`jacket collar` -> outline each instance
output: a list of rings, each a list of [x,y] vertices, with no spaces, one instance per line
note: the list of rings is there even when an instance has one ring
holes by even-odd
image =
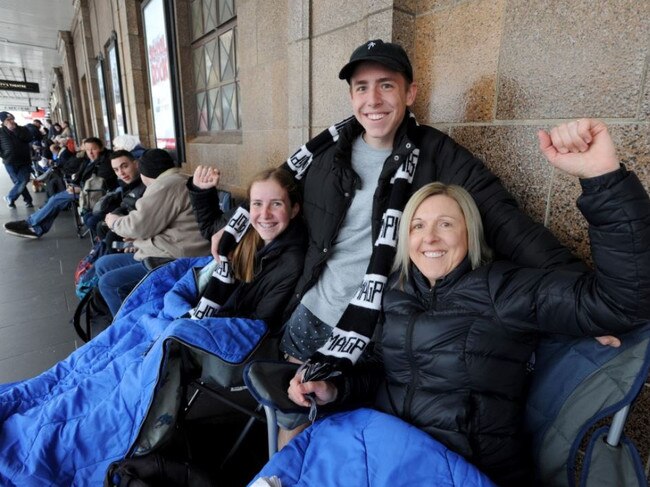
[[[408,156],[416,146],[411,137],[414,129],[418,124],[412,112],[407,110],[403,120],[396,133],[392,152],[383,168],[381,177],[385,177],[385,175],[392,175],[402,162],[404,157]],[[341,131],[335,152],[334,161],[335,165],[350,167],[351,162],[350,157],[353,141],[364,132],[363,126],[359,123],[357,119],[353,118]],[[394,156],[399,156],[399,160],[395,160]]]
[[[425,277],[415,265],[411,264],[411,283],[418,293],[424,295],[431,293],[432,291],[439,295],[446,292],[450,289],[466,274],[472,270],[469,258],[466,256],[457,267],[453,269],[450,273],[435,282],[435,286],[431,286],[428,279]]]

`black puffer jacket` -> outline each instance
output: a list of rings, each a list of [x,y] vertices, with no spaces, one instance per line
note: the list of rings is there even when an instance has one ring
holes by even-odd
[[[16,126],[15,130],[11,131],[3,125],[0,129],[0,158],[2,158],[4,164],[8,164],[18,166],[31,164],[31,151],[30,147],[31,133],[24,127],[20,126]]]
[[[218,191],[215,187],[204,190],[193,185],[193,177],[190,177],[187,182],[188,191],[194,214],[199,226],[202,235],[208,240],[224,226],[228,221],[229,215],[225,214],[220,208]]]
[[[419,149],[419,160],[411,188],[412,193],[428,183],[436,181],[463,186],[475,198],[484,220],[488,244],[501,255],[519,264],[539,268],[570,267],[584,271],[585,266],[570,254],[545,227],[534,222],[520,210],[511,195],[503,188],[498,179],[473,155],[442,132],[428,126],[418,125],[407,115],[397,132],[393,152],[385,161],[374,197],[372,212],[372,229],[373,241],[377,238],[383,213],[388,205],[391,177],[415,146]],[[292,302],[294,307],[304,293],[317,281],[355,193],[361,182],[351,165],[351,149],[353,141],[364,130],[356,120],[344,128],[336,145],[315,156],[303,183],[304,213],[308,228],[309,245],[305,261],[305,267]]]
[[[305,229],[300,217],[294,218],[287,229],[271,243],[261,249],[256,255],[255,272],[253,281],[249,283],[240,283],[225,304],[219,311],[219,316],[229,316],[261,319],[267,322],[272,332],[278,332],[283,322],[282,312],[290,299],[297,280],[301,273],[304,260],[304,255],[306,244]]]
[[[111,212],[123,216],[134,210],[136,202],[144,193],[146,188],[139,177],[129,184],[122,187],[121,200],[118,207],[112,210]]]
[[[522,415],[526,397],[527,363],[536,346],[539,332],[594,336],[627,331],[650,317],[650,199],[635,175],[621,170],[583,181],[583,194],[577,203],[590,224],[592,252],[597,272],[583,273],[532,269],[505,262],[498,262],[472,271],[467,259],[432,288],[415,267],[403,291],[393,287],[384,297],[385,318],[375,363],[361,367],[344,384],[341,402],[367,398],[379,381],[385,377],[378,389],[376,407],[404,419],[422,429],[477,465],[500,485],[526,485],[527,450],[521,437]]]
[[[72,182],[80,187],[94,174],[104,179],[108,190],[111,191],[117,188],[118,184],[118,180],[110,162],[110,151],[106,149],[103,149],[95,161],[89,161],[87,158],[82,160],[77,169],[72,177]]]

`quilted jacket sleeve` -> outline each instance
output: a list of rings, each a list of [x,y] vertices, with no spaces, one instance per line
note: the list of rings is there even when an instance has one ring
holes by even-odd
[[[448,137],[443,137],[436,141],[434,152],[438,167],[438,180],[448,183],[462,186],[472,194],[482,215],[487,242],[499,256],[522,266],[546,269],[560,268],[583,271],[588,268],[558,241],[556,237],[544,226],[535,222],[519,208],[514,198],[503,186],[498,178],[477,158],[464,148]]]
[[[228,222],[228,216],[220,210],[218,192],[216,188],[211,188],[206,190],[200,189],[193,185],[193,179],[191,176],[187,183],[187,186],[194,214],[199,225],[202,236],[209,241],[213,235],[219,231]]]
[[[543,271],[495,265],[490,273],[490,290],[498,315],[507,323],[537,323],[540,331],[576,335],[595,335],[624,332],[637,325],[640,321],[650,319],[650,199],[636,176],[622,169],[602,176],[581,181],[583,192],[577,203],[589,224],[589,233],[595,270],[588,273],[578,273],[558,271]]]

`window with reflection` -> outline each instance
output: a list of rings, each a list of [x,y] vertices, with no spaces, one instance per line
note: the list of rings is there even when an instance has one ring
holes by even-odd
[[[241,129],[238,70],[236,55],[237,33],[236,23],[237,21],[235,0],[193,0],[191,7],[193,68],[196,104],[197,104],[197,132],[233,131]]]

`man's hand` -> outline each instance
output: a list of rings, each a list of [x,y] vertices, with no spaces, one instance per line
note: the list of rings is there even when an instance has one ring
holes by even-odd
[[[121,217],[117,215],[112,213],[108,213],[105,217],[105,222],[109,229],[112,229],[113,226],[116,220],[117,220]]]
[[[592,119],[581,119],[552,128],[550,134],[543,130],[538,132],[539,143],[540,149],[551,165],[571,175],[583,178],[595,177],[619,169],[619,161],[610,135],[605,124],[600,121]]]
[[[620,339],[614,336],[609,335],[605,336],[595,337],[595,338],[601,345],[606,346],[610,346],[614,348],[616,348],[620,347],[621,343]]]
[[[200,189],[205,189],[216,188],[219,182],[220,178],[220,172],[217,168],[213,167],[203,166],[199,165],[195,170],[193,177],[193,185]]]
[[[302,382],[302,371],[300,371],[291,379],[288,391],[289,398],[295,403],[304,407],[310,407],[311,403],[304,396],[310,394],[314,396],[318,405],[324,405],[334,401],[338,395],[338,389],[330,382],[326,381]]]

